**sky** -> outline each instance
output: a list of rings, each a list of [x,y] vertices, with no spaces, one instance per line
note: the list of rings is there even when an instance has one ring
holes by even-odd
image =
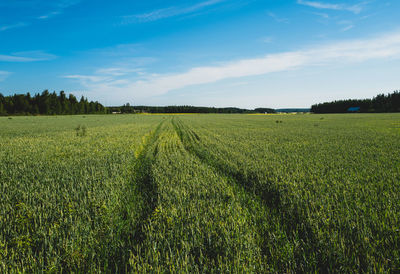
[[[133,105],[183,105],[254,108],[259,107],[283,108],[290,107],[308,107],[316,103],[348,98],[370,98],[381,93],[389,93],[400,88],[400,0],[320,0],[202,0],[192,1],[152,0],[143,1],[135,0],[0,0],[0,93],[7,95],[18,93],[40,93],[44,90],[71,93],[111,106],[129,103]]]

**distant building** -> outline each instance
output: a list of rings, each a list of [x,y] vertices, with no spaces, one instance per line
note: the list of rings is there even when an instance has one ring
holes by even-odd
[[[360,107],[351,107],[346,111],[351,112],[356,112],[360,111]]]

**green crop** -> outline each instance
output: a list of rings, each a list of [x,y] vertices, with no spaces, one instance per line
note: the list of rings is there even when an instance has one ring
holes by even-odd
[[[352,115],[108,115],[0,118],[0,272],[214,272],[400,272],[400,134],[400,116],[396,114],[356,114]]]

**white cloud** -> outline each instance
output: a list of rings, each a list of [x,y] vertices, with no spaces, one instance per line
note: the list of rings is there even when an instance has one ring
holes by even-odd
[[[66,75],[68,76],[63,76],[63,78],[73,79],[80,80],[86,83],[92,82],[96,82],[95,83],[107,81],[108,80],[113,78],[107,77],[97,76],[79,75]]]
[[[182,15],[190,14],[210,6],[212,6],[220,3],[226,0],[210,0],[208,1],[201,2],[194,5],[181,7],[171,7],[155,10],[147,13],[124,16],[122,18],[122,24],[130,24],[138,22],[148,22],[155,21],[171,17]]]
[[[374,59],[393,58],[400,58],[400,32],[372,38],[333,43],[329,45],[323,45],[301,50],[267,55],[262,57],[250,59],[246,59],[230,62],[216,66],[195,67],[185,72],[181,73],[158,75],[146,75],[140,79],[127,77],[123,79],[117,79],[112,77],[96,76],[68,76],[68,78],[72,78],[80,80],[82,85],[96,96],[102,96],[116,101],[120,98],[143,98],[165,94],[170,91],[192,86],[213,83],[221,80],[230,79],[237,79],[249,76],[266,75],[271,73],[287,71],[304,67],[317,66],[325,66],[340,63],[345,64],[355,62],[361,62]]]
[[[79,3],[83,1],[81,0],[57,0],[59,1],[54,1],[53,5],[54,5],[59,8],[62,9],[68,8],[68,7],[79,4]]]
[[[12,72],[4,71],[0,71],[0,82],[4,81],[11,73]]]
[[[337,10],[344,11],[348,11],[357,14],[361,13],[363,9],[364,2],[360,3],[356,5],[336,4],[312,1],[301,0],[297,0],[297,3],[303,5],[311,7],[318,9]]]
[[[24,22],[20,22],[18,23],[17,23],[9,25],[5,25],[0,27],[0,32],[12,29],[19,28],[26,26],[30,25],[29,24],[29,23]]]
[[[354,25],[352,21],[347,20],[343,20],[336,23],[339,25],[346,25],[340,30],[343,32],[345,32],[349,30],[354,28]]]
[[[272,43],[274,40],[274,38],[270,36],[266,36],[268,37],[265,37],[261,39],[262,41],[263,42],[267,44]]]
[[[341,30],[344,32],[348,31],[349,30],[354,28],[354,25],[349,25],[345,27]]]
[[[43,20],[51,18],[57,15],[61,14],[61,11],[53,11],[55,12],[51,12],[42,16],[37,17],[37,19],[39,19]]]
[[[157,59],[152,57],[138,57],[139,53],[146,50],[146,46],[142,44],[138,43],[133,43],[131,44],[119,44],[112,46],[104,48],[96,48],[85,51],[84,53],[96,58],[100,57],[109,59],[112,61],[118,60],[118,62],[123,62],[127,64],[125,65],[120,64],[118,67],[135,66],[134,67],[147,65],[153,63],[157,61]]]
[[[111,68],[106,68],[98,69],[96,72],[96,74],[106,75],[113,76],[122,76],[127,75],[131,73],[138,73],[142,72],[142,69],[140,68],[131,69],[125,68],[121,68],[113,67]]]
[[[28,10],[34,7],[38,8],[39,7],[45,10],[55,10],[49,13],[39,16],[35,15],[31,16],[37,20],[45,20],[51,18],[60,14],[67,8],[71,7],[71,6],[79,4],[83,0],[55,0],[51,1],[43,0],[22,0],[2,1],[0,0],[0,8],[3,7]],[[31,22],[21,22],[0,26],[0,32],[12,29],[24,27],[29,26],[35,22],[33,21]]]
[[[22,8],[27,8],[38,7],[42,8],[47,7],[51,7],[66,8],[73,5],[77,4],[82,1],[80,0],[51,0],[53,1],[45,0],[16,0],[8,1],[4,0],[6,1],[0,1],[0,7]]]
[[[324,13],[313,12],[313,14],[321,17],[325,19],[329,19],[330,17],[328,14]]]
[[[280,23],[289,23],[289,20],[286,18],[282,18],[271,12],[266,13],[277,22]]]
[[[0,53],[0,62],[27,62],[44,61],[51,60],[56,58],[56,56],[52,54],[46,53],[42,51],[28,51],[26,52],[20,52],[14,53],[10,55],[1,55]]]
[[[37,19],[44,20],[54,17],[63,13],[64,10],[72,6],[79,4],[82,1],[80,0],[59,0],[57,1],[52,1],[54,2],[49,5],[50,8],[54,9],[54,11],[48,13],[41,16],[37,17]]]

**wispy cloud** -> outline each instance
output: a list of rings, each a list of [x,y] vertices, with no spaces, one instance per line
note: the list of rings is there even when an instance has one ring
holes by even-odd
[[[14,24],[8,25],[0,26],[0,32],[12,29],[24,27],[29,25],[29,23],[23,22],[19,22]]]
[[[344,27],[340,30],[343,32],[345,32],[354,28],[354,25],[352,21],[347,20],[343,20],[336,23],[339,25],[344,25]]]
[[[289,19],[280,17],[275,14],[271,12],[269,12],[267,13],[269,17],[273,18],[276,22],[281,23],[288,23],[290,22]]]
[[[103,82],[111,79],[113,78],[108,77],[96,76],[78,75],[66,75],[68,76],[63,76],[63,78],[71,79],[80,80],[84,82]]]
[[[140,73],[144,70],[140,68],[131,68],[133,69],[127,68],[122,68],[113,67],[109,68],[106,68],[98,69],[95,74],[113,76],[113,77],[118,76],[123,76],[128,75],[132,73]]]
[[[319,46],[302,50],[272,54],[257,58],[240,60],[223,64],[216,66],[196,67],[182,73],[158,75],[141,75],[140,79],[137,77],[130,75],[126,77],[117,77],[96,75],[92,76],[78,75],[65,76],[71,79],[79,80],[84,88],[92,92],[97,96],[100,94],[105,98],[116,101],[116,98],[143,98],[165,94],[170,91],[192,86],[212,83],[226,79],[238,79],[249,76],[266,75],[271,73],[288,71],[305,67],[327,65],[341,63],[361,62],[374,59],[395,58],[400,58],[400,32],[399,32],[368,39],[348,41]]]
[[[344,42],[321,46],[303,50],[269,55],[263,57],[251,59],[246,59],[215,66],[201,67],[193,68],[183,73],[159,75],[141,75],[140,79],[129,74],[125,77],[105,77],[98,74],[94,77],[82,75],[82,77],[78,75],[69,77],[80,81],[84,88],[99,96],[99,93],[110,100],[118,100],[114,98],[144,98],[164,94],[170,91],[192,86],[212,83],[226,79],[239,79],[247,76],[266,75],[270,73],[287,71],[303,67],[319,65],[327,65],[339,62],[345,63],[352,62],[359,62],[379,58],[400,57],[400,33],[390,34],[372,39],[368,39]]]
[[[58,15],[62,14],[64,11],[66,9],[72,6],[79,4],[82,0],[60,0],[56,1],[53,1],[52,5],[48,6],[54,10],[50,12],[41,16],[37,17],[37,19],[44,20],[49,19]]]
[[[0,26],[0,32],[8,30],[13,29],[29,26],[33,24],[35,20],[45,20],[54,17],[63,13],[65,9],[81,2],[83,0],[56,0],[52,1],[42,0],[14,0],[12,1],[0,1],[0,7],[5,7],[19,9],[30,9],[33,7],[40,7],[45,10],[50,10],[49,12],[40,16],[32,15],[30,22],[22,22],[14,23],[2,26]]]
[[[83,0],[51,0],[53,1],[45,0],[14,0],[10,1],[0,1],[0,7],[17,8],[28,8],[37,7],[44,8],[48,7],[53,8],[66,8],[77,4],[81,2]]]
[[[325,19],[329,19],[331,17],[326,13],[313,12],[312,14],[319,16]]]
[[[191,14],[201,10],[208,7],[213,6],[220,3],[226,0],[210,0],[195,4],[190,6],[172,7],[154,10],[147,13],[130,15],[126,16],[122,16],[122,24],[130,24],[140,22],[149,22],[177,16]]]
[[[37,19],[43,20],[51,18],[57,15],[61,14],[61,11],[55,11],[48,13],[44,15],[37,17]]]
[[[28,52],[20,52],[14,53],[10,55],[4,55],[0,54],[0,62],[27,62],[44,61],[51,60],[56,58],[56,56],[52,54],[46,53],[42,51],[30,51]]]
[[[363,9],[363,5],[365,5],[365,1],[355,5],[337,4],[328,3],[322,2],[311,1],[301,0],[297,0],[298,4],[307,6],[312,7],[318,9],[335,10],[344,11],[348,11],[357,14],[361,13]]]
[[[261,40],[262,42],[268,44],[273,42],[274,40],[274,38],[270,36],[266,36],[268,37],[263,37]]]
[[[349,25],[343,28],[342,29],[343,32],[345,32],[354,28],[354,25]]]
[[[4,81],[11,73],[12,72],[4,71],[0,71],[0,82]]]
[[[54,1],[54,5],[61,9],[64,9],[74,5],[76,5],[83,1],[84,0],[56,0],[58,1]]]

